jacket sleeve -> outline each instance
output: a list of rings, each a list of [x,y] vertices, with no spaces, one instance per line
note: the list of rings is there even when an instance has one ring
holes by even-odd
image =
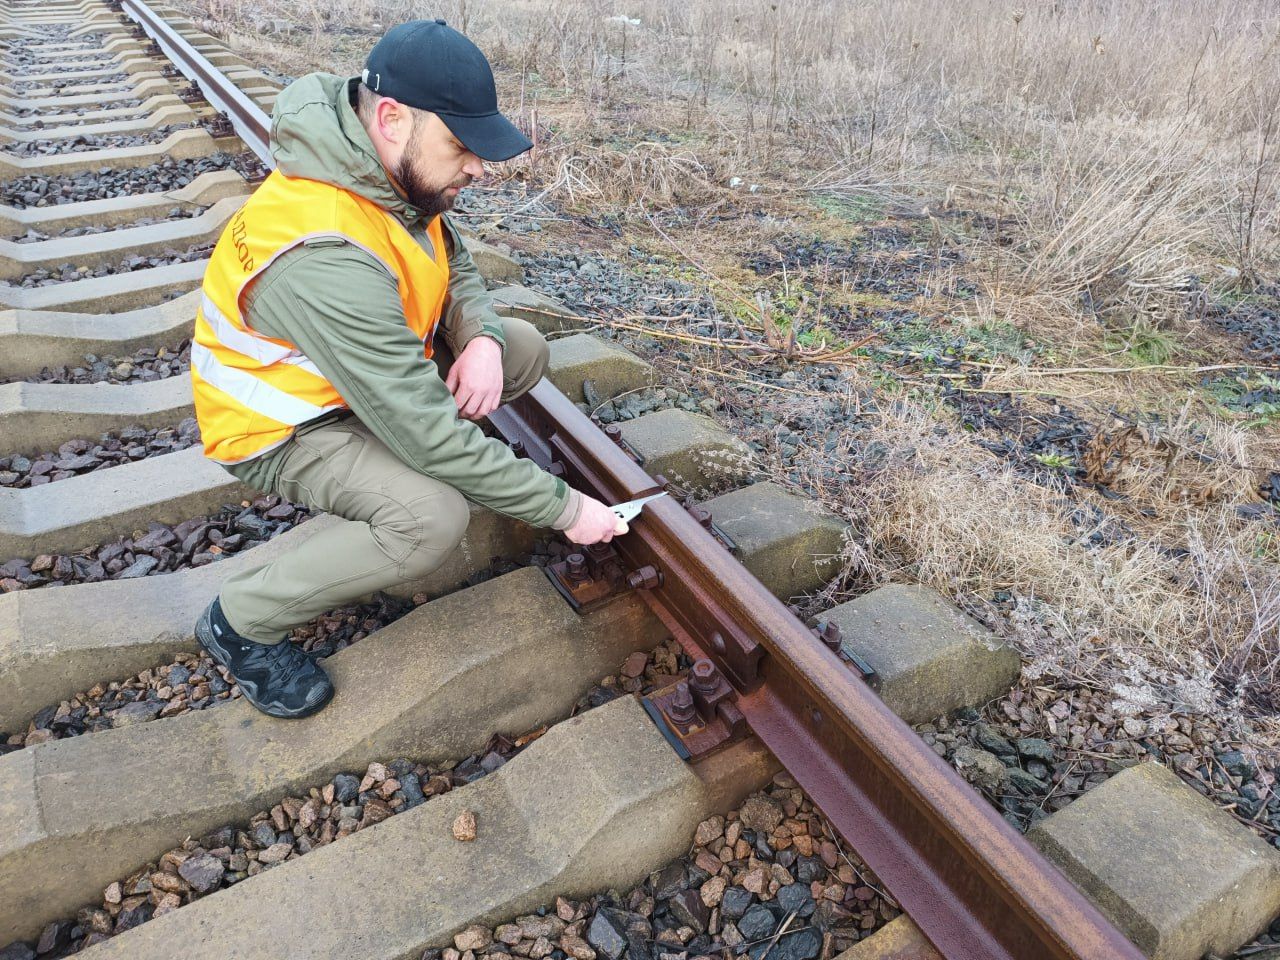
[[[517,458],[501,440],[486,437],[476,424],[458,417],[455,401],[406,322],[394,279],[372,256],[343,241],[327,240],[291,249],[267,269],[242,299],[248,325],[262,334],[296,344],[336,388],[359,419],[406,464],[455,488],[471,501],[539,527],[558,525],[569,518],[570,488],[529,460]]]
[[[448,217],[442,214],[440,218],[446,245],[449,251],[448,259],[450,275],[447,294],[440,323],[441,330],[455,355],[459,354],[469,341],[476,336],[483,335],[493,338],[505,349],[502,324],[492,305],[492,299],[459,233]]]

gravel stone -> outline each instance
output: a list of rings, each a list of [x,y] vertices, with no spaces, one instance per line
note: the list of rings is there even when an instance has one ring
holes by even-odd
[[[780,937],[776,946],[768,952],[768,957],[782,960],[814,960],[820,953],[823,939],[821,933],[813,927],[807,927],[793,932],[789,931]],[[750,954],[752,960],[761,960],[769,944],[765,943],[751,947]]]
[[[358,796],[360,780],[354,776],[346,774],[339,774],[333,779],[334,789],[334,799],[338,802],[344,804],[350,803]]]
[[[740,813],[741,822],[745,828],[766,833],[773,831],[781,822],[784,816],[783,812],[776,802],[759,794],[750,798],[744,803]]]
[[[473,925],[454,936],[454,946],[461,951],[479,951],[490,945],[492,941],[489,929],[483,926]]]
[[[1028,772],[1016,767],[1009,767],[1006,771],[1006,778],[1008,782],[1022,793],[1028,795],[1036,795],[1045,793],[1048,789],[1048,784]]]
[[[455,839],[461,842],[475,841],[477,834],[477,824],[475,814],[469,810],[462,810],[455,819],[452,826],[452,832]]]
[[[753,941],[771,936],[778,925],[778,921],[771,910],[762,904],[755,904],[749,908],[737,922],[738,930],[747,941]]]
[[[732,886],[725,890],[720,906],[722,916],[732,920],[737,921],[741,919],[755,900],[754,894],[739,886]]]
[[[261,848],[268,848],[275,844],[277,839],[276,832],[271,823],[267,821],[260,822],[253,828],[252,839]]]
[[[979,750],[966,745],[955,750],[955,762],[960,773],[970,782],[983,789],[996,790],[1004,781],[1007,775],[1006,768],[997,756],[984,750]]]
[[[179,875],[199,893],[205,893],[217,886],[225,873],[225,867],[221,860],[208,854],[189,858],[179,867]]]
[[[625,929],[614,925],[614,920],[609,911],[600,910],[595,915],[587,929],[586,940],[596,951],[598,955],[610,960],[619,960],[627,947]]]
[[[1017,757],[1017,751],[1014,745],[988,725],[980,722],[973,728],[973,737],[978,746],[991,753],[1001,757]]]
[[[690,927],[700,933],[706,930],[709,919],[709,908],[704,904],[698,891],[693,889],[684,889],[669,900],[669,908],[673,917],[679,921],[682,925]]]
[[[153,719],[161,712],[164,706],[163,702],[149,701],[141,701],[127,704],[109,715],[113,727],[120,727],[127,726]]]
[[[1016,742],[1017,754],[1026,760],[1039,760],[1047,764],[1054,764],[1056,757],[1055,752],[1052,746],[1045,740],[1037,738],[1019,738]]]
[[[685,868],[683,863],[675,861],[649,877],[656,898],[666,900],[675,895],[687,885]]]
[[[811,916],[816,908],[816,903],[808,885],[804,883],[793,883],[781,887],[777,893],[777,903],[785,911],[789,913],[795,911],[801,917]]]

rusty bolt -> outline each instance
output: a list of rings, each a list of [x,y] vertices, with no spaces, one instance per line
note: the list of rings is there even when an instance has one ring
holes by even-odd
[[[676,723],[685,724],[693,722],[697,717],[693,699],[687,682],[680,682],[677,686],[676,691],[670,703],[669,714]]]
[[[616,424],[608,424],[604,429],[606,436],[615,443],[621,444],[622,440],[622,432],[620,427]]]
[[[709,696],[715,692],[720,678],[718,670],[709,659],[700,659],[693,664],[691,675],[691,684],[694,690],[705,696]]]
[[[521,457],[524,455],[525,447],[523,441],[518,439],[511,441],[509,446],[512,453],[517,457]]]
[[[576,552],[569,554],[566,558],[566,569],[569,577],[576,582],[582,582],[591,579],[583,554]]]
[[[689,510],[690,514],[702,527],[710,529],[712,522],[712,516],[710,512],[704,508],[695,506]]]
[[[837,623],[827,620],[820,623],[815,632],[825,645],[834,652],[840,653],[843,641],[842,631]]]
[[[648,564],[628,574],[627,579],[627,585],[633,589],[652,589],[661,585],[661,576],[655,568]]]

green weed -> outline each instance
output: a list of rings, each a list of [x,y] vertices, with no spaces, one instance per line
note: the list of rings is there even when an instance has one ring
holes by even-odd
[[[1073,468],[1073,461],[1068,457],[1064,455],[1053,453],[1047,453],[1045,454],[1035,454],[1034,459],[1043,466],[1053,469],[1067,470]]]
[[[1140,321],[1121,334],[1117,334],[1107,337],[1104,342],[1107,348],[1121,353],[1136,365],[1161,365],[1169,363],[1177,351],[1177,342],[1171,334],[1158,330]]]
[[[859,224],[877,221],[884,216],[885,207],[883,199],[867,194],[857,194],[850,196],[827,194],[817,194],[812,201],[822,212],[850,223]]]

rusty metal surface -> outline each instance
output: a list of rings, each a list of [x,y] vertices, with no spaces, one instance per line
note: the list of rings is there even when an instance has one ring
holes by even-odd
[[[738,691],[738,705],[755,735],[770,748],[943,955],[951,960],[1140,960],[1144,956],[872,692],[845,663],[761,585],[673,498],[653,502],[615,546],[629,568],[653,567],[663,575],[661,585],[643,591],[648,603],[693,656],[713,661]],[[660,486],[546,380],[519,401],[495,412],[490,419],[509,441],[519,440],[525,453],[542,465],[559,462],[569,483],[612,504],[654,492]]]
[[[241,91],[217,68],[143,0],[122,0],[121,10],[138,23],[141,29],[156,42],[160,49],[186,77],[199,86],[200,91],[213,107],[228,118],[237,135],[264,164],[271,166],[269,147],[270,118],[254,101]]]

